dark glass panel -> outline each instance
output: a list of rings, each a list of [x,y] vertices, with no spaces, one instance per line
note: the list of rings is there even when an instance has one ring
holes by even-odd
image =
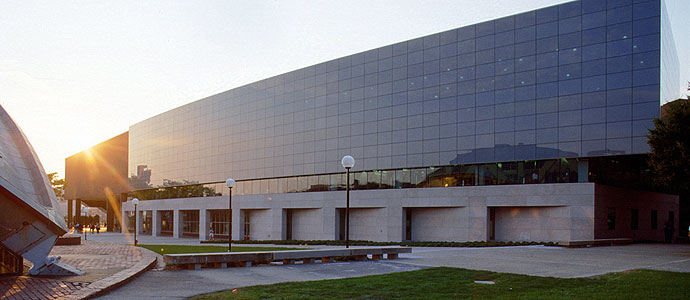
[[[411,182],[411,173],[410,169],[403,169],[401,170],[397,170],[395,173],[395,187],[398,188],[408,188],[413,187],[412,183]]]
[[[541,161],[537,161],[536,168],[538,175],[538,183],[555,183],[559,182],[559,178],[560,162],[559,160],[543,160]]]
[[[286,191],[290,193],[298,192],[298,182],[297,177],[289,177],[287,181],[288,185],[287,186],[288,190]]]
[[[582,15],[582,29],[584,30],[605,26],[606,24],[606,12],[604,11],[600,11],[594,13]]]
[[[411,169],[410,172],[410,181],[412,186],[415,187],[426,187],[428,186],[426,174],[427,170],[426,168],[420,168],[418,169]]]
[[[288,178],[281,178],[279,179],[278,180],[278,192],[276,193],[287,193],[288,191]]]
[[[253,181],[252,183],[252,187],[251,194],[261,194],[261,185],[260,181]],[[301,191],[307,191],[305,190],[307,189],[303,190]]]
[[[380,171],[381,180],[380,187],[380,188],[385,189],[393,188],[396,187],[396,171]]]
[[[367,183],[367,172],[351,172],[350,177],[353,182],[351,186],[351,189],[355,190],[366,189]]]
[[[564,158],[561,159],[560,168],[561,178],[560,182],[570,182],[568,183],[578,182],[578,160],[573,158],[568,159]]]
[[[471,186],[475,185],[476,165],[464,165],[455,167],[456,185],[459,186]]]
[[[339,173],[341,174],[333,174],[329,175],[329,190],[332,191],[340,190],[344,190],[346,189],[345,184],[345,174]]]
[[[451,176],[452,167],[440,167],[436,168],[431,166],[428,170],[428,187],[444,187],[444,178]]]
[[[482,164],[478,165],[478,185],[495,185],[497,182],[497,165],[494,163],[487,164]]]
[[[514,184],[518,183],[518,163],[514,162],[505,162],[501,163],[497,163],[498,180],[498,184]]]
[[[518,164],[518,172],[520,179],[519,179],[521,183],[529,184],[534,183],[539,183],[539,173],[537,167],[537,161],[525,161]]]

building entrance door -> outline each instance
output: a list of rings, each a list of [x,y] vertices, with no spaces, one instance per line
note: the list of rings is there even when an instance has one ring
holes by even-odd
[[[405,220],[405,241],[412,241],[412,210],[408,208],[406,208],[405,210],[404,208]]]
[[[496,216],[495,218],[496,208],[494,207],[490,207],[489,210],[489,235],[488,240],[492,241],[495,240],[495,234],[496,234],[495,230]]]
[[[286,233],[286,240],[292,240],[292,223],[293,225],[292,218],[292,210],[288,210],[290,209],[286,210],[286,229],[285,227]]]

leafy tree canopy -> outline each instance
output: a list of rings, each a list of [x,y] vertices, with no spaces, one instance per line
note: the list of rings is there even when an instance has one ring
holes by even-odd
[[[64,189],[66,184],[66,180],[64,179],[60,179],[58,178],[58,174],[57,172],[53,172],[47,174],[48,177],[54,190],[57,197],[64,197]]]
[[[678,100],[667,104],[666,113],[663,119],[654,119],[655,128],[649,130],[650,134],[648,139],[648,143],[651,147],[650,164],[655,174],[655,179],[658,184],[665,187],[671,192],[681,194],[686,194],[690,193],[690,101],[683,99]]]

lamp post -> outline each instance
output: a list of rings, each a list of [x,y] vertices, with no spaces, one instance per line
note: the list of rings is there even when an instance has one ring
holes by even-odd
[[[138,243],[137,239],[138,223],[137,216],[138,218],[137,206],[139,202],[139,198],[135,198],[131,200],[133,204],[135,209],[135,213],[134,236],[134,244],[136,247]]]
[[[231,178],[226,179],[226,184],[229,189],[229,207],[228,238],[228,252],[231,252],[231,244],[232,236],[231,232],[232,228],[231,229],[232,223],[232,189],[235,185],[235,180]]]
[[[349,219],[350,193],[349,178],[349,174],[350,168],[354,167],[355,163],[355,159],[349,155],[347,155],[342,158],[341,164],[346,170],[346,217],[345,228],[346,244],[346,248],[349,248]]]

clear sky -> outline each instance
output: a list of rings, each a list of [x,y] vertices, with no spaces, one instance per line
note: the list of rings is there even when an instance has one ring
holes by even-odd
[[[364,1],[6,1],[0,2],[0,103],[22,128],[37,152],[47,172],[57,171],[64,178],[64,158],[128,130],[130,125],[184,104],[252,82],[314,64],[390,44],[483,21],[569,1],[547,0],[526,0]],[[690,0],[669,0],[667,5],[674,21],[687,31]],[[690,66],[687,40],[677,41],[682,66]],[[682,78],[688,78],[687,67],[682,67]]]

